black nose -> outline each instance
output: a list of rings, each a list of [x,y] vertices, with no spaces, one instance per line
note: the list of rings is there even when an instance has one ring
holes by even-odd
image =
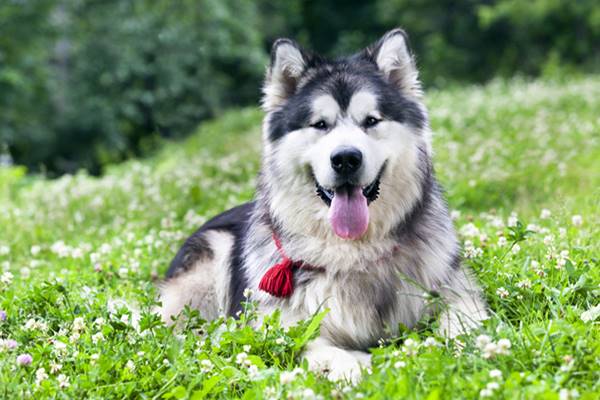
[[[350,175],[354,173],[359,170],[362,164],[362,153],[357,149],[353,147],[340,147],[333,152],[330,157],[331,163],[333,170],[339,174],[344,175]]]

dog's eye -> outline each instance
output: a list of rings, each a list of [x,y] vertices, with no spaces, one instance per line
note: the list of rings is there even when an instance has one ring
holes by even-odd
[[[381,121],[375,117],[369,116],[364,120],[363,125],[366,128],[370,128],[375,126]]]
[[[319,121],[315,123],[310,125],[313,128],[320,130],[326,130],[328,127],[327,123],[323,120],[319,120]]]

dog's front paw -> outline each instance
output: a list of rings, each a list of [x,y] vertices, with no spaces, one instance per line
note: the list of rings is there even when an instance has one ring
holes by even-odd
[[[304,354],[304,358],[306,359],[311,370],[324,373],[331,381],[347,380],[353,384],[360,382],[363,369],[370,367],[370,355],[366,353],[355,351],[349,351],[333,346],[316,343],[311,346],[309,346]]]

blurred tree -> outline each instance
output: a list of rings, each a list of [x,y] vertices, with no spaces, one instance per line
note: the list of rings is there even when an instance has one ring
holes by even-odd
[[[23,1],[10,0],[0,3],[0,154],[9,150],[14,154],[14,149],[18,147],[21,153],[26,153],[37,158],[38,149],[49,145],[52,141],[53,132],[47,127],[47,117],[51,114],[50,89],[48,85],[48,69],[49,49],[53,44],[54,32],[50,16],[55,4],[53,0]],[[23,162],[23,158],[17,157],[17,162]]]
[[[200,121],[227,106],[247,103],[256,98],[265,60],[256,7],[249,1],[223,0],[112,0],[108,1],[80,0],[47,1],[45,8],[38,9],[29,2],[22,0],[0,11],[13,26],[2,26],[2,37],[19,37],[19,29],[26,30],[27,24],[20,24],[15,15],[39,28],[49,24],[52,35],[33,34],[32,44],[17,51],[10,62],[11,68],[0,67],[4,81],[11,80],[21,102],[30,102],[26,107],[8,106],[18,116],[11,118],[1,117],[1,141],[7,142],[14,160],[35,169],[41,165],[58,172],[70,172],[82,167],[98,173],[102,165],[119,160],[152,146],[153,137],[161,136],[178,137],[189,133]],[[41,70],[41,75],[29,74],[24,66],[32,55],[38,58],[28,63]],[[6,48],[23,46],[21,41],[7,40]],[[27,85],[40,86],[35,94]],[[33,123],[40,123],[40,129],[28,128]],[[33,51],[37,46],[43,47],[44,51]],[[33,94],[26,97],[25,88]]]
[[[2,153],[8,151],[16,163],[26,165],[31,170],[59,174],[85,168],[97,174],[105,164],[118,161],[153,148],[158,137],[180,137],[192,131],[199,121],[214,115],[225,107],[256,103],[270,45],[279,36],[293,37],[308,48],[333,56],[355,51],[374,41],[386,30],[400,25],[409,33],[425,85],[441,86],[450,81],[481,82],[498,75],[564,73],[565,68],[597,70],[600,63],[600,3],[596,0],[390,0],[359,1],[319,0],[292,0],[280,2],[260,0],[1,0],[0,5],[0,160],[9,159]]]

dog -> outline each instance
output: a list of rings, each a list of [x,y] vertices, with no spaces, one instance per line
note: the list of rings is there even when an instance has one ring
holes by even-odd
[[[207,320],[225,314],[235,316],[241,309],[241,301],[255,301],[262,316],[281,309],[282,323],[288,325],[310,317],[324,308],[330,309],[321,324],[320,335],[307,345],[303,355],[311,369],[325,372],[330,379],[356,380],[370,363],[369,348],[398,333],[400,326],[413,328],[423,321],[437,316],[439,333],[451,338],[478,326],[487,314],[481,291],[471,274],[461,263],[461,248],[432,165],[431,132],[416,65],[404,30],[394,29],[366,49],[345,58],[331,60],[304,49],[289,38],[274,42],[263,88],[263,157],[254,201],[238,206],[208,221],[185,242],[173,260],[160,289],[161,317],[170,324],[186,305],[198,309]]]

